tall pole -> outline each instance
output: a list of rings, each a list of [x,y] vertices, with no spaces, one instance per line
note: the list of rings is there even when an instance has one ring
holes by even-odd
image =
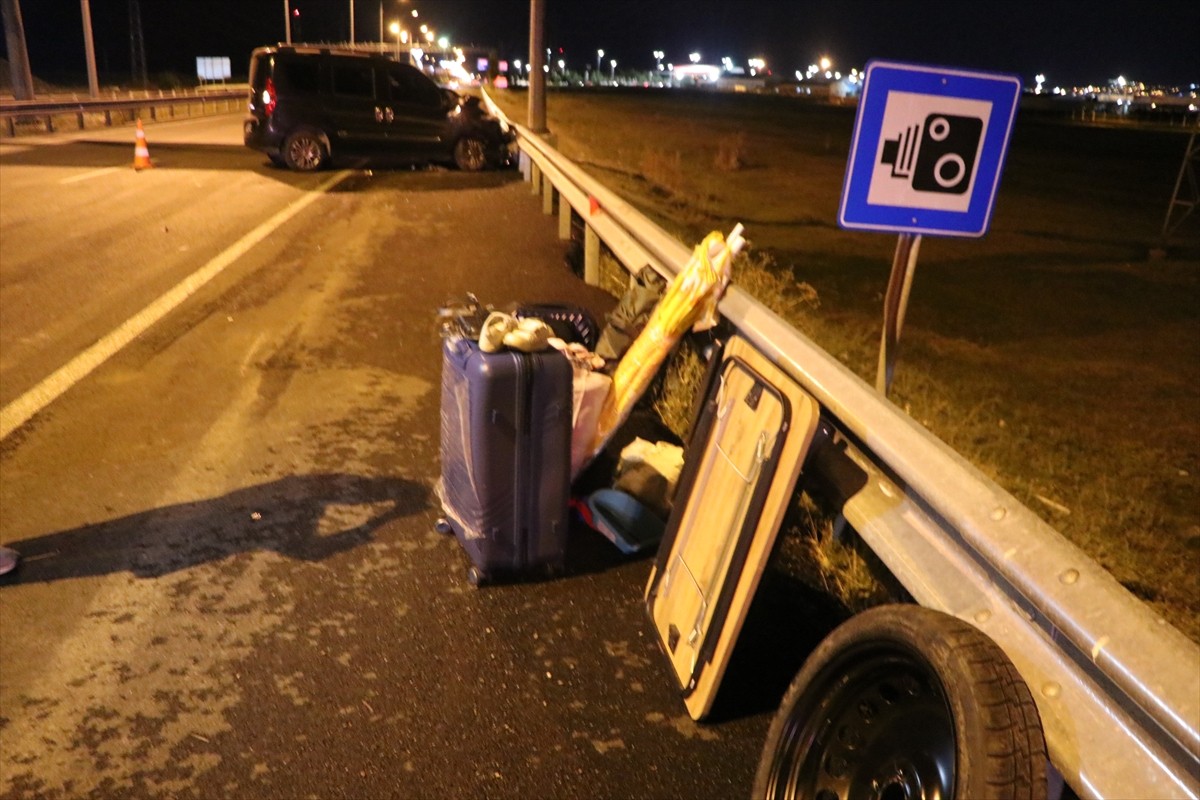
[[[95,56],[89,0],[81,0],[81,7],[89,86],[89,93],[92,98],[98,97],[99,93],[98,79],[96,69]]]
[[[34,93],[30,63],[29,63],[22,18],[18,0],[0,0],[0,10],[4,26],[9,60],[10,76],[14,100],[34,100]]]
[[[379,7],[379,39],[381,46],[385,43],[384,14],[384,4],[381,0]]]
[[[129,0],[130,43],[131,51],[131,81],[139,84],[145,89],[148,85],[147,71],[145,59],[144,37],[143,36],[139,0]]]
[[[354,0],[349,0],[350,28],[350,35],[349,39],[351,44],[355,44],[355,27]]]
[[[534,133],[543,133],[547,130],[546,121],[544,26],[544,0],[531,0],[529,57],[528,64],[530,71],[529,81],[528,126]]]
[[[285,30],[285,42],[290,45],[292,43],[291,30],[291,19],[290,0],[284,0]]]

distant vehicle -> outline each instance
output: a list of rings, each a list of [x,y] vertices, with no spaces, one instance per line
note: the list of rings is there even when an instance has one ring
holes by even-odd
[[[318,171],[334,158],[354,156],[418,163],[452,163],[466,172],[506,166],[511,160],[514,137],[499,121],[487,113],[478,99],[441,88],[412,64],[398,62],[383,55],[330,48],[278,46],[257,48],[251,53],[249,115],[244,124],[244,144],[265,153],[275,164],[300,171]]]

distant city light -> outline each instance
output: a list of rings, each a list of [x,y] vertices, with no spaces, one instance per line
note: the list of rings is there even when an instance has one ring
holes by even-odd
[[[694,64],[698,64],[701,59],[701,54],[698,52],[691,52],[689,55],[689,61]]]
[[[832,62],[829,57],[823,56],[819,61],[819,66],[822,71],[829,72],[832,66]]]

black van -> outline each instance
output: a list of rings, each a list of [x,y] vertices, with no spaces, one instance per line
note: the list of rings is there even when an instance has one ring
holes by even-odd
[[[500,121],[487,113],[478,99],[441,88],[417,68],[381,55],[329,48],[279,46],[258,48],[251,53],[249,115],[244,124],[244,142],[248,147],[264,152],[274,163],[304,172],[323,168],[331,158],[346,156],[383,157],[408,163],[451,162],[468,172],[502,166],[510,162],[514,137]]]

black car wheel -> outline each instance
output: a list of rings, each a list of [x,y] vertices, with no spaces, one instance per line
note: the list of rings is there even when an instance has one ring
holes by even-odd
[[[488,166],[487,146],[483,139],[475,135],[466,135],[456,142],[453,155],[455,163],[460,170],[472,172],[481,171]]]
[[[982,797],[1036,800],[1047,795],[1045,742],[1037,709],[1026,685],[1003,651],[976,628],[951,616],[916,606],[885,606],[860,613],[834,631],[812,653],[786,694],[769,731],[755,780],[753,797],[816,800],[917,800],[969,800]]]
[[[291,169],[304,172],[309,172],[318,170],[324,166],[328,159],[328,154],[324,144],[319,134],[309,129],[301,129],[289,135],[285,141],[282,153],[284,161]]]

